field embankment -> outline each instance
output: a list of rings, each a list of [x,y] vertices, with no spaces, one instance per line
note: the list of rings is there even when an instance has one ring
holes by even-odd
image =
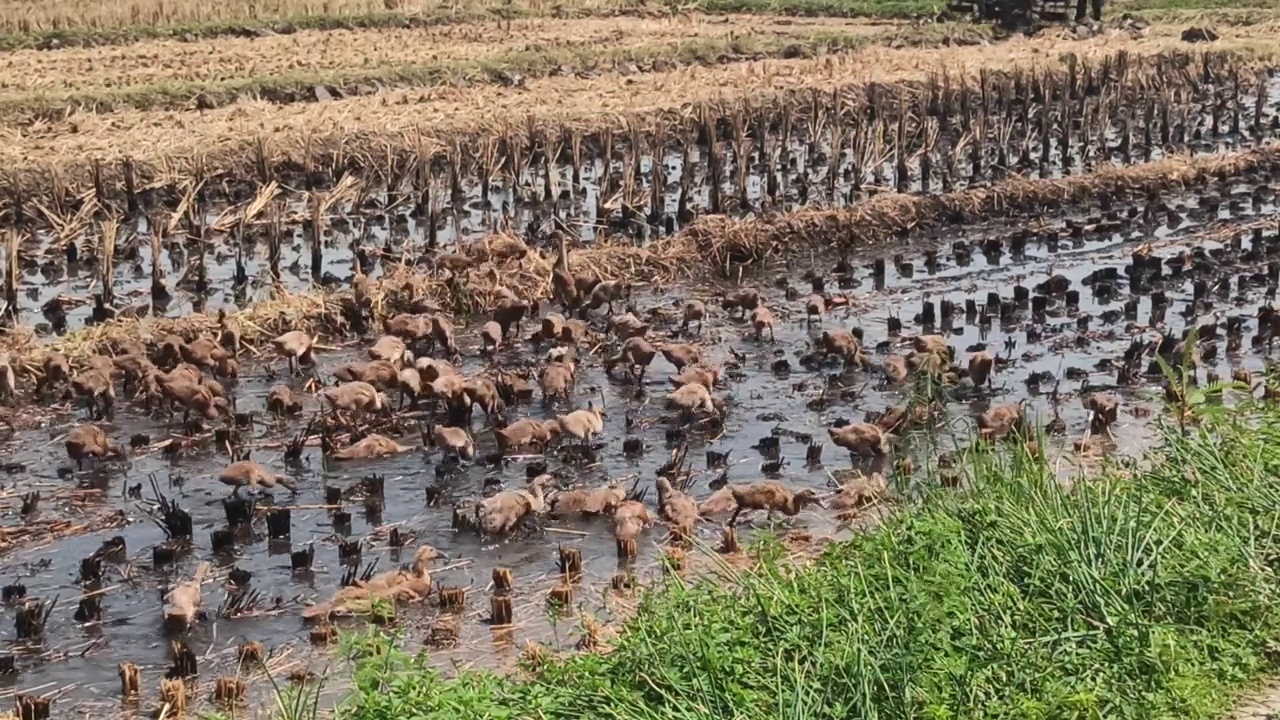
[[[798,566],[770,551],[750,570],[722,568],[722,577],[689,584],[673,579],[648,594],[609,652],[549,660],[540,654],[519,680],[469,672],[449,681],[385,644],[357,666],[356,690],[338,716],[357,720],[412,717],[842,718],[1001,717],[1213,718],[1231,707],[1235,694],[1278,668],[1274,641],[1280,631],[1280,582],[1274,570],[1280,551],[1280,491],[1272,480],[1280,461],[1280,412],[1271,407],[1210,416],[1186,438],[1170,432],[1142,463],[1112,467],[1066,491],[1045,464],[1017,450],[995,453],[971,451],[957,463],[967,478],[961,491],[926,486],[920,506],[893,516],[869,533],[831,544],[815,562]]]

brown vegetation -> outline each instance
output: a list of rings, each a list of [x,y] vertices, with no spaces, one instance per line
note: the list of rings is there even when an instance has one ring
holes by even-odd
[[[7,79],[0,91],[0,106],[14,106],[27,99],[43,101],[76,93],[101,93],[107,98],[123,89],[184,84],[196,91],[202,84],[214,90],[234,82],[282,76],[312,76],[320,84],[345,84],[345,78],[360,78],[367,68],[434,67],[441,73],[468,66],[480,68],[492,58],[507,56],[531,46],[590,52],[607,48],[612,52],[653,45],[714,39],[734,34],[762,34],[801,37],[816,30],[870,33],[885,32],[884,27],[850,20],[818,19],[785,23],[766,17],[735,17],[726,22],[621,16],[572,20],[528,19],[505,24],[487,23],[419,28],[383,28],[360,30],[317,30],[261,36],[205,38],[196,45],[171,39],[146,41],[128,46],[96,46],[64,48],[55,53],[37,49],[13,51],[0,56],[0,73]]]
[[[256,150],[264,141],[268,166],[287,161],[297,168],[307,156],[315,166],[331,167],[337,159],[365,158],[371,164],[396,153],[414,155],[425,145],[481,147],[495,135],[489,121],[497,116],[521,120],[495,134],[560,132],[568,126],[587,135],[613,126],[618,115],[635,117],[646,135],[654,123],[680,124],[679,118],[699,115],[684,108],[706,101],[713,112],[728,115],[732,109],[719,105],[719,97],[741,97],[744,107],[794,106],[809,101],[811,90],[861,92],[863,83],[917,80],[945,68],[955,82],[969,78],[978,71],[1040,64],[1066,49],[1085,59],[1124,49],[1134,58],[1179,46],[1175,34],[1139,39],[1109,35],[1082,41],[1066,41],[1044,35],[1034,39],[1019,39],[984,47],[876,49],[872,52],[760,63],[747,72],[735,65],[656,72],[630,78],[625,92],[617,92],[616,77],[555,77],[532,81],[519,88],[488,87],[387,90],[375,96],[282,106],[250,101],[204,112],[197,121],[184,112],[125,111],[104,116],[79,114],[17,135],[0,150],[0,160],[31,198],[49,192],[50,171],[57,166],[65,182],[88,188],[90,172],[86,158],[101,158],[103,179],[110,184],[120,170],[117,161],[130,156],[140,180],[149,182],[161,175],[171,178],[197,163],[207,172],[249,177],[264,158]],[[1275,28],[1236,29],[1217,47],[1241,46]],[[434,122],[425,125],[422,114],[405,110],[430,103]],[[245,129],[271,128],[259,139]]]

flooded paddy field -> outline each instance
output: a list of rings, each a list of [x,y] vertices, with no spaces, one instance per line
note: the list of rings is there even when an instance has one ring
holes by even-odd
[[[92,317],[104,272],[112,276],[110,305],[123,314],[181,315],[215,309],[221,303],[243,308],[276,283],[289,290],[348,284],[358,255],[362,272],[374,278],[386,267],[435,266],[436,256],[497,233],[515,233],[536,247],[561,227],[586,245],[605,238],[642,244],[676,232],[701,215],[786,212],[805,207],[843,207],[891,189],[924,194],[983,187],[1017,173],[1032,177],[1057,178],[1188,154],[1196,156],[1258,147],[1280,132],[1280,75],[1260,72],[1249,104],[1220,101],[1224,88],[1206,81],[1241,83],[1239,69],[1207,63],[1191,78],[1185,66],[1168,60],[1184,72],[1161,80],[1170,103],[1139,118],[1125,109],[1126,87],[1075,108],[1066,100],[1061,111],[991,98],[985,84],[972,102],[993,106],[991,123],[1007,122],[999,133],[975,127],[964,93],[938,102],[957,105],[961,119],[911,116],[892,110],[907,100],[887,91],[870,99],[848,122],[870,115],[872,124],[843,127],[815,97],[804,121],[790,118],[704,118],[703,125],[687,132],[677,150],[657,139],[647,145],[637,136],[605,139],[604,160],[578,141],[528,148],[529,156],[511,156],[498,165],[506,174],[474,174],[476,158],[450,157],[418,193],[392,182],[380,189],[348,178],[337,189],[296,200],[273,182],[228,204],[202,200],[204,189],[183,196],[163,212],[112,218],[102,225],[102,205],[66,205],[63,214],[44,209],[26,221],[39,223],[27,234],[12,234],[18,267],[17,308],[42,313],[51,332],[60,334]],[[148,296],[157,283],[190,291],[156,304]],[[104,226],[113,230],[111,262],[102,253]],[[660,163],[645,148],[666,147]],[[1099,75],[1123,72],[1104,63]],[[1083,94],[1096,84],[1078,80]]]
[[[332,619],[345,630],[392,611],[410,647],[426,647],[438,662],[509,668],[529,640],[567,651],[627,614],[631,576],[641,583],[661,573],[669,529],[661,519],[638,532],[633,558],[613,519],[556,510],[569,491],[616,482],[658,517],[657,476],[673,476],[697,504],[711,500],[720,486],[772,479],[821,499],[779,522],[795,542],[847,533],[870,511],[842,506],[834,484],[884,476],[890,498],[908,499],[920,483],[964,481],[945,467],[947,455],[983,435],[1009,434],[989,411],[1011,407],[1046,439],[1066,478],[1076,464],[1140,448],[1150,437],[1169,390],[1154,358],[1182,364],[1187,330],[1197,330],[1196,380],[1207,385],[1217,376],[1267,394],[1266,362],[1279,321],[1269,309],[1280,281],[1280,172],[1267,166],[1120,202],[1103,191],[1083,201],[1039,208],[1031,221],[991,218],[907,234],[876,253],[813,248],[728,273],[709,266],[693,283],[641,283],[580,314],[584,325],[556,338],[529,339],[543,318],[562,309],[543,286],[511,302],[539,304],[493,354],[482,348],[486,308],[427,308],[454,317],[457,353],[417,343],[416,356],[448,358],[464,377],[520,375],[536,389],[493,416],[453,417],[432,400],[401,410],[398,390],[385,393],[394,413],[332,414],[317,397],[367,355],[380,330],[315,339],[315,360],[294,377],[268,342],[243,348],[235,375],[219,377],[231,410],[194,425],[144,402],[118,381],[113,411],[95,423],[126,457],[72,462],[64,442],[92,413],[57,387],[35,389],[40,366],[20,366],[3,409],[0,584],[6,587],[0,633],[0,679],[12,693],[52,695],[59,714],[156,708],[162,675],[191,675],[190,661],[175,662],[170,640],[182,638],[197,660],[199,681],[189,688],[191,706],[208,702],[217,678],[244,673],[255,697],[270,697],[262,672],[238,662],[241,643],[262,642],[275,678],[325,670],[328,621],[303,619],[371,565],[375,575],[414,562],[418,547],[431,546],[446,556],[427,563],[431,592],[418,602],[367,604],[356,617]],[[860,201],[902,178],[915,194],[994,184],[1025,150],[1046,179],[1156,159],[1169,150],[1199,155],[1267,145],[1280,86],[1263,72],[1253,90],[1220,107],[1212,100],[1231,80],[1209,63],[1188,78],[1179,121],[1153,120],[1153,140],[1111,115],[1062,125],[1092,140],[1090,162],[1058,133],[1039,164],[1043,136],[991,132],[1002,142],[972,146],[978,128],[939,130],[947,152],[982,146],[965,168],[923,169],[914,151],[906,172],[874,147],[848,150],[836,131],[770,132],[754,147],[744,121],[736,144],[750,160],[739,173],[733,139],[709,146],[695,137],[655,168],[648,154],[614,162],[526,163],[486,179],[446,170],[428,195],[344,183],[295,201],[265,185],[229,206],[189,193],[164,212],[117,218],[68,204],[11,245],[20,322],[36,326],[36,345],[72,342],[84,325],[113,315],[156,315],[178,326],[194,312],[232,311],[320,287],[337,291],[408,269],[442,278],[499,230],[505,243],[541,251],[570,236],[577,247],[625,241],[641,247],[703,213],[779,212]],[[545,473],[550,510],[503,537],[482,537],[461,523],[482,498],[528,488]],[[565,436],[548,451],[499,449],[494,425],[533,419],[570,431],[569,412],[602,408],[591,451]],[[683,344],[721,373],[708,389],[714,410],[668,408]],[[256,494],[256,508],[228,504],[222,469],[247,455],[291,486]],[[202,611],[188,629],[165,628],[164,596],[198,574],[205,562]],[[546,403],[537,385],[558,347],[578,353],[569,399]],[[627,335],[643,336],[659,351],[639,384],[614,363]],[[342,461],[330,453],[374,431],[406,446],[389,457]],[[460,462],[423,440],[446,425],[469,427],[476,449]],[[511,628],[491,628],[493,578],[502,567],[512,572]],[[691,532],[698,542],[719,548],[731,513],[707,506]],[[896,435],[853,456],[834,441],[861,423]],[[560,550],[580,569],[563,618],[547,613],[548,596],[563,597]],[[269,397],[282,384],[298,394],[303,410],[287,419],[266,411]],[[121,706],[118,662],[141,668],[142,696]],[[770,525],[762,511],[740,516],[741,542]],[[115,338],[143,342],[162,367],[161,337]],[[692,299],[705,303],[705,318],[685,320]],[[495,270],[487,285],[521,286]],[[897,408],[910,418],[906,426],[888,421]],[[894,137],[897,119],[874,132]],[[88,352],[70,358],[83,373]]]
[[[211,693],[212,677],[236,674],[238,644],[253,639],[273,650],[280,674],[301,668],[322,669],[329,655],[311,647],[303,609],[336,593],[345,568],[339,545],[359,541],[358,567],[394,568],[424,543],[448,554],[433,567],[436,586],[468,589],[462,610],[440,610],[436,597],[400,608],[396,622],[443,663],[507,666],[530,639],[568,650],[578,642],[580,617],[591,615],[606,623],[626,609],[602,598],[618,573],[654,574],[664,546],[661,523],[643,532],[635,559],[619,562],[610,520],[548,517],[511,538],[496,541],[453,529],[453,508],[500,489],[520,488],[543,461],[561,489],[598,486],[610,480],[649,487],[675,447],[686,442],[693,474],[689,493],[700,503],[711,496],[714,479],[748,483],[768,477],[831,496],[830,482],[853,467],[884,472],[900,491],[936,476],[936,455],[973,440],[973,418],[992,407],[1025,400],[1024,412],[1041,427],[1060,417],[1048,450],[1072,462],[1094,419],[1083,403],[1091,392],[1107,391],[1121,403],[1117,422],[1097,430],[1084,456],[1139,449],[1160,412],[1163,378],[1149,371],[1160,344],[1159,327],[1180,341],[1184,328],[1204,327],[1199,378],[1262,375],[1271,316],[1259,320],[1257,308],[1273,299],[1280,273],[1279,173],[1228,179],[1192,193],[1171,193],[1147,205],[1068,212],[1030,227],[991,223],[909,240],[919,250],[896,257],[823,257],[760,268],[743,279],[777,315],[777,325],[757,340],[750,324],[718,309],[718,298],[742,287],[676,288],[659,296],[638,288],[631,302],[655,343],[685,341],[703,346],[709,364],[728,364],[714,395],[725,402],[723,430],[685,424],[662,404],[676,370],[659,355],[642,386],[603,373],[602,363],[620,344],[606,333],[606,308],[592,314],[572,404],[601,403],[606,411],[594,462],[583,465],[570,450],[516,455],[501,465],[449,462],[417,437],[424,414],[400,422],[409,451],[389,458],[345,462],[329,459],[314,445],[287,462],[284,448],[320,405],[281,363],[245,356],[238,379],[223,381],[239,412],[258,413],[259,422],[235,431],[236,448],[294,482],[296,495],[277,488],[271,502],[292,510],[288,538],[269,539],[261,508],[254,523],[212,544],[214,534],[228,529],[224,487],[215,476],[233,459],[209,435],[189,436],[181,423],[122,400],[102,427],[118,443],[146,435],[125,461],[101,461],[76,471],[61,442],[72,423],[85,420],[85,411],[60,402],[46,427],[16,431],[4,444],[8,490],[3,495],[6,534],[64,517],[74,526],[65,532],[16,539],[5,556],[3,584],[24,587],[26,599],[57,600],[38,643],[3,634],[17,673],[5,676],[17,691],[59,689],[58,706],[118,707],[117,662],[135,662],[144,672],[144,707],[154,701],[154,683],[173,664],[161,614],[161,590],[191,575],[201,561],[214,566],[203,597],[206,617],[185,635],[199,659],[201,695]],[[854,459],[829,441],[826,429],[912,403],[919,386],[886,380],[885,358],[909,353],[908,337],[942,332],[961,366],[984,347],[1000,357],[990,388],[955,378],[939,416],[903,436],[892,457]],[[154,553],[166,534],[144,511],[155,508],[156,489],[191,515],[193,546],[158,567]],[[102,565],[101,620],[79,622],[82,561],[115,537],[124,538],[124,556]],[[579,548],[583,566],[573,602],[578,615],[551,623],[544,599],[559,582],[558,548]],[[842,372],[839,362],[811,364],[822,333],[857,327],[862,329],[867,366]],[[493,570],[502,566],[515,576],[514,630],[495,633],[487,624]],[[277,421],[264,411],[269,389],[282,382],[305,394],[301,419]],[[816,538],[842,531],[836,510],[809,507],[785,523]],[[474,375],[486,367],[475,326],[457,329],[461,373]],[[344,345],[321,353],[314,374],[329,383],[337,366],[364,358],[361,347]],[[548,349],[514,339],[492,362],[515,368]],[[703,296],[711,308],[701,327],[680,331],[683,300]],[[809,320],[806,307],[816,274],[823,276],[824,291],[837,307]],[[553,418],[568,406],[546,407],[536,399],[507,410],[507,418]],[[478,459],[498,451],[487,420],[479,412],[472,425]],[[219,587],[234,569],[252,574],[240,605],[219,606],[237,593]],[[697,539],[717,547],[726,515],[698,524]],[[383,502],[366,506],[356,490],[371,476],[381,477]],[[310,571],[292,572],[290,552],[316,548]],[[23,516],[20,493],[41,492],[36,512]],[[808,438],[824,445],[820,463],[806,463]],[[1124,357],[1134,341],[1148,342],[1127,371]],[[726,467],[707,468],[706,451],[729,456]],[[5,615],[15,621],[21,602],[13,597]],[[328,487],[348,492],[335,509]],[[158,447],[168,438],[182,448],[172,454]],[[391,548],[392,527],[403,539],[404,549]],[[635,437],[645,450],[623,449]]]

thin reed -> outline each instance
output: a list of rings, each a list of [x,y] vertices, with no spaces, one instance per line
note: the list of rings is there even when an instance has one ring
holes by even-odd
[[[14,322],[17,318],[19,307],[19,294],[20,274],[19,251],[21,240],[21,234],[15,231],[9,231],[5,237],[5,283],[4,287],[5,297],[5,305],[0,320],[7,322]]]

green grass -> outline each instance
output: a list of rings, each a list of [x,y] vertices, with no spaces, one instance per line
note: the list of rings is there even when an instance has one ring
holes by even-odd
[[[1042,463],[1007,448],[997,453],[971,452],[961,461],[971,482],[967,491],[926,490],[919,505],[897,514],[869,534],[831,546],[814,565],[800,569],[773,558],[730,582],[670,583],[649,593],[610,654],[567,657],[534,669],[520,681],[472,671],[446,680],[419,658],[399,653],[386,638],[362,639],[354,692],[336,713],[351,720],[448,718],[807,719],[946,720],[975,718],[1211,718],[1230,708],[1238,691],[1276,671],[1280,651],[1280,410],[1261,409],[1211,416],[1184,438],[1171,429],[1143,466],[1113,467],[1065,492]]]
[[[59,114],[69,108],[105,112],[122,108],[153,109],[181,107],[193,103],[200,94],[218,106],[244,96],[285,101],[318,85],[348,89],[364,84],[430,86],[444,84],[497,82],[499,78],[521,75],[532,80],[559,69],[574,71],[605,68],[627,63],[645,64],[660,60],[670,64],[716,63],[728,58],[800,57],[849,50],[894,39],[908,45],[940,42],[946,34],[957,35],[957,28],[928,26],[884,34],[817,32],[801,37],[782,36],[730,37],[671,42],[656,39],[652,45],[622,49],[606,45],[511,51],[485,57],[429,63],[242,78],[213,82],[167,82],[112,88],[98,88],[55,93],[46,92],[11,95],[0,100],[0,117],[22,121]],[[989,34],[986,28],[975,26],[962,29],[971,37]]]

